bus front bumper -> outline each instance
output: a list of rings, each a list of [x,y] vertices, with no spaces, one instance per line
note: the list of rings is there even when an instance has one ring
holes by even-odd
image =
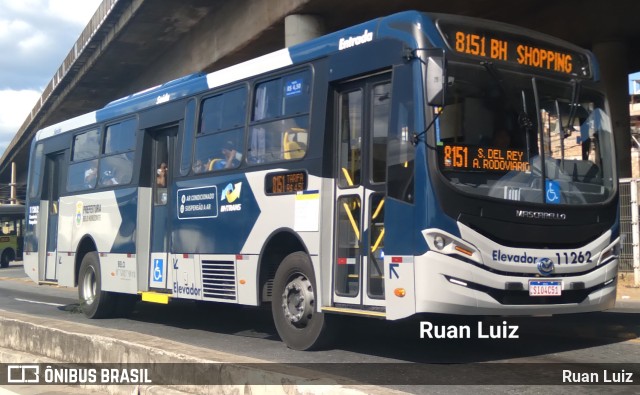
[[[618,263],[616,259],[583,274],[573,274],[569,276],[540,277],[494,273],[482,267],[447,255],[431,251],[414,259],[416,313],[439,313],[473,315],[543,315],[599,311],[611,308],[615,306],[617,280],[616,276]],[[541,280],[562,281],[562,291],[560,296],[529,296],[529,282]]]

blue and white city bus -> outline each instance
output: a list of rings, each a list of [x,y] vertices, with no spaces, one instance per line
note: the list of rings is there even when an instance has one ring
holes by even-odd
[[[619,224],[613,137],[605,98],[597,86],[598,68],[592,53],[549,36],[513,26],[471,18],[409,11],[380,18],[208,74],[194,74],[115,101],[103,108],[40,130],[33,141],[29,171],[24,266],[33,281],[78,287],[81,308],[89,318],[107,317],[127,311],[139,297],[148,302],[166,303],[175,298],[258,306],[270,302],[278,333],[290,348],[305,350],[325,343],[330,314],[350,314],[394,320],[420,313],[491,315],[532,315],[598,311],[612,307],[615,299]]]

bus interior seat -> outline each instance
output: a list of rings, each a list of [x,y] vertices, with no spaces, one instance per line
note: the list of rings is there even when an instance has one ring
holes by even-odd
[[[211,171],[219,169],[215,165],[223,159],[217,158],[213,158],[215,159],[210,160],[207,166],[207,171],[211,172]]]
[[[306,144],[302,141],[307,139],[307,130],[302,128],[290,128],[285,131],[283,135],[283,157],[285,160],[302,158],[306,152]]]

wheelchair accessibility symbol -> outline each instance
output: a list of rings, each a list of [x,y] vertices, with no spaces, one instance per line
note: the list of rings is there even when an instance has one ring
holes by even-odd
[[[164,268],[163,261],[162,259],[154,259],[153,268],[153,281],[156,282],[163,282],[163,276],[164,278],[163,272]]]
[[[549,179],[546,183],[546,203],[553,204],[559,204],[561,195],[560,191],[560,187],[557,182]]]

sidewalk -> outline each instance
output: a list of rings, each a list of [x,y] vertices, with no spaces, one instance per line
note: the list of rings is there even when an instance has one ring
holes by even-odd
[[[79,394],[89,394],[93,395],[106,394],[110,393],[103,391],[99,392],[93,391],[88,388],[84,388],[60,385],[46,385],[38,386],[16,385],[17,386],[4,387],[0,387],[0,395],[56,395]]]
[[[629,273],[620,273],[618,276],[617,301],[640,301],[640,287],[634,287],[634,279],[633,272]]]
[[[80,386],[87,391],[100,391],[104,393],[128,395],[132,394],[167,395],[184,393],[201,394],[289,394],[312,395],[317,394],[330,395],[335,394],[358,395],[400,395],[405,393],[387,388],[355,383],[351,385],[338,384],[339,378],[301,367],[294,367],[198,347],[152,336],[124,330],[101,328],[97,335],[95,326],[80,324],[0,310],[0,360],[4,363],[32,364],[43,363],[95,363],[150,364],[187,366],[180,364],[219,365],[216,371],[222,385],[135,385],[96,385]],[[18,392],[16,387],[4,385],[8,390],[22,394],[40,394],[36,385],[36,392]],[[176,373],[183,377],[180,369],[176,368]]]

